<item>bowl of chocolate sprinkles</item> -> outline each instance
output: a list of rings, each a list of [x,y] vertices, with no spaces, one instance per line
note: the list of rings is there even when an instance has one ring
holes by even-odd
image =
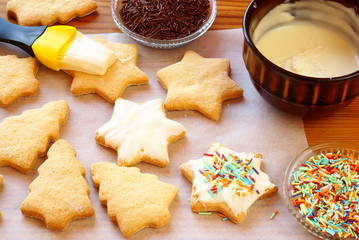
[[[207,31],[213,23],[216,16],[216,0],[111,0],[111,10],[113,19],[122,32],[126,34],[141,44],[153,48],[168,49],[180,47],[194,40],[199,37]]]

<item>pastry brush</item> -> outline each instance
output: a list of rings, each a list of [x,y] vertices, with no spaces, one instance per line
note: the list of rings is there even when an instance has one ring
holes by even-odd
[[[24,50],[33,57],[35,57],[44,65],[52,69],[57,71],[61,69],[78,71],[90,74],[103,75],[116,59],[116,54],[104,45],[93,40],[76,30],[76,27],[62,25],[60,26],[47,26],[29,27],[17,25],[0,18],[0,42],[5,42],[17,46]]]

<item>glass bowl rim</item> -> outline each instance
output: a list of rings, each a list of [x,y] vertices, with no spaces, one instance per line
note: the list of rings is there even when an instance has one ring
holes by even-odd
[[[313,145],[308,147],[301,151],[292,158],[285,170],[283,179],[282,190],[282,195],[286,208],[290,214],[296,221],[299,224],[306,230],[317,237],[322,239],[335,240],[341,240],[354,239],[356,238],[351,238],[337,237],[333,236],[328,233],[321,231],[315,227],[311,226],[305,221],[305,217],[301,215],[299,220],[293,213],[295,210],[293,205],[288,198],[291,198],[290,192],[287,191],[289,185],[287,185],[292,176],[294,172],[298,167],[299,164],[304,162],[308,158],[302,159],[299,157],[306,156],[315,156],[314,150],[321,152],[326,149],[335,149],[348,150],[353,151],[357,153],[359,158],[359,144],[353,142],[345,141],[330,141]],[[295,212],[299,215],[301,213]]]
[[[206,19],[199,29],[198,29],[190,35],[181,38],[168,40],[162,39],[156,39],[143,36],[132,31],[125,26],[117,15],[116,11],[116,7],[117,3],[122,0],[111,0],[111,14],[113,19],[115,23],[122,31],[124,33],[132,38],[137,41],[145,45],[155,47],[153,46],[158,46],[155,48],[172,48],[181,46],[190,42],[196,39],[202,35],[210,28],[214,21],[216,17],[217,13],[217,7],[216,0],[209,0],[211,8],[211,11]]]

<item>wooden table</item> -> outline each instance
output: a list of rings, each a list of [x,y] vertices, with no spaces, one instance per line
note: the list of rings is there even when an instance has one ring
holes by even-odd
[[[307,116],[303,118],[305,130],[309,146],[323,142],[330,141],[349,141],[359,143],[359,98],[356,98],[350,105],[341,110],[334,113],[323,116]],[[110,9],[110,0],[97,0],[98,6],[98,10],[94,13],[86,17],[80,18],[76,18],[67,24],[77,27],[78,30],[84,33],[105,33],[118,32],[120,31],[112,20]],[[217,8],[218,6],[217,16],[211,30],[225,29],[242,28],[242,19],[246,8],[250,2],[249,0],[217,0]],[[6,13],[6,3],[10,0],[0,0],[0,17],[7,18]]]

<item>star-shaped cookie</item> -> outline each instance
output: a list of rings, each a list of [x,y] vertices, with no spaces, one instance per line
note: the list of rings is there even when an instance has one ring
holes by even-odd
[[[26,58],[19,58],[14,55],[9,55],[5,56],[0,56],[0,107],[6,107],[21,96],[30,96],[36,94],[39,86],[39,81],[35,77],[38,70],[38,64],[35,59],[30,57]]]
[[[64,24],[76,17],[82,17],[87,15],[93,12],[97,9],[97,5],[96,1],[92,0],[24,0],[10,0],[7,4],[7,15],[16,19],[19,25],[31,26],[44,25],[51,25],[57,22]]]
[[[187,130],[180,124],[172,120],[166,118],[162,100],[158,99],[153,100],[142,103],[136,103],[120,98],[116,100],[112,117],[110,121],[96,131],[95,136],[96,141],[100,144],[113,149],[117,151],[118,155],[118,164],[121,166],[131,166],[141,161],[151,163],[161,167],[165,166],[169,163],[168,148],[168,144],[184,136]]]
[[[188,50],[181,61],[161,69],[157,73],[157,78],[164,88],[168,91],[164,106],[168,110],[196,110],[211,119],[215,121],[219,119],[222,107],[222,103],[224,100],[241,97],[243,94],[243,89],[238,86],[228,75],[230,70],[230,62],[228,59],[210,58],[204,58],[193,51]]]
[[[74,77],[71,87],[71,93],[76,96],[86,94],[96,93],[98,94],[111,103],[114,103],[123,93],[128,86],[133,85],[139,85],[148,83],[148,76],[136,66],[136,63],[138,55],[138,49],[136,45],[130,44],[126,44],[112,43],[101,37],[99,35],[93,39],[105,45],[115,52],[118,58],[112,66],[107,71],[104,75],[92,75],[80,72],[70,71],[65,71],[69,74]]]
[[[134,233],[146,227],[158,228],[169,222],[170,218],[169,206],[176,196],[178,192],[178,188],[169,184],[159,181],[157,176],[152,174],[142,174],[137,167],[120,167],[113,163],[93,163],[90,170],[94,186],[99,187],[99,198],[102,205],[107,205],[109,218],[117,223],[121,231],[125,237],[129,237]]]
[[[217,211],[225,215],[235,223],[241,222],[245,216],[249,208],[257,199],[269,196],[277,192],[278,188],[269,179],[268,175],[261,171],[260,167],[262,160],[262,155],[253,153],[239,153],[229,149],[219,143],[215,142],[210,147],[207,153],[201,158],[197,160],[191,160],[181,165],[180,169],[182,173],[187,179],[193,183],[190,205],[193,212],[212,211]]]

